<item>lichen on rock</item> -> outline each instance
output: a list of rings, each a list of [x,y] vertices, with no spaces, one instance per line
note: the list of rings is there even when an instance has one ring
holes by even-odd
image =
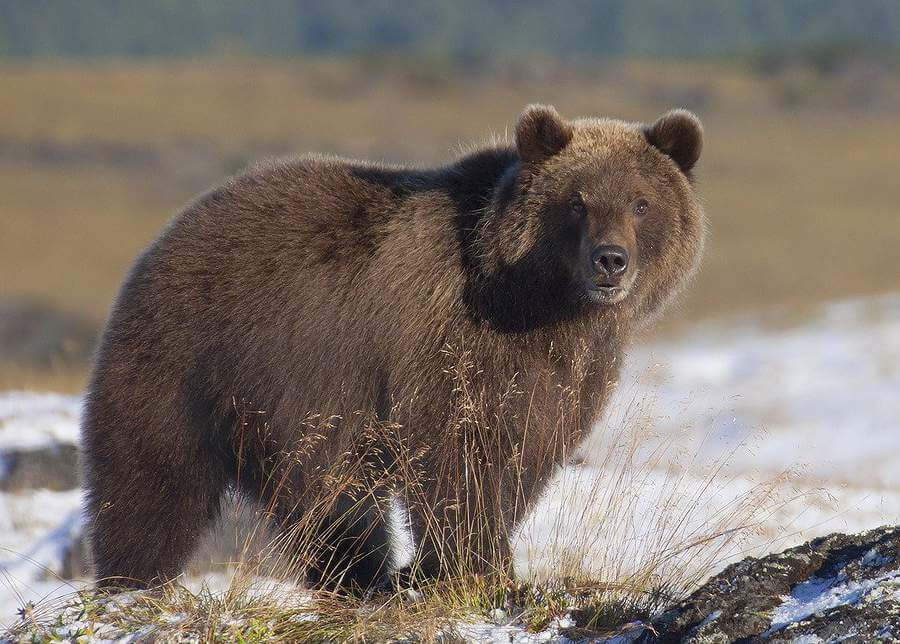
[[[832,534],[763,558],[748,558],[727,568],[711,579],[684,601],[664,612],[652,623],[657,635],[646,632],[643,642],[685,642],[708,644],[723,642],[900,642],[900,526],[887,526],[856,535]]]

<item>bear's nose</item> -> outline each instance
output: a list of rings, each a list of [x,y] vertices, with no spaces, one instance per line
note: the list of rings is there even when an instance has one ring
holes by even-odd
[[[620,246],[616,245],[601,245],[594,249],[591,256],[592,262],[597,272],[611,278],[620,277],[626,270],[628,265],[629,257],[627,250]]]

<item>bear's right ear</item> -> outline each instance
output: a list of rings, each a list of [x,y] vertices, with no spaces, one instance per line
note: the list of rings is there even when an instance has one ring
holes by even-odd
[[[516,142],[520,159],[526,164],[538,164],[555,155],[568,145],[572,137],[573,127],[563,119],[553,106],[534,104],[526,107],[520,116],[516,128]]]
[[[702,149],[703,137],[703,130],[700,120],[692,113],[683,109],[676,109],[668,112],[655,121],[652,125],[644,127],[643,132],[647,141],[674,161],[686,176],[691,177],[691,170],[698,160]]]

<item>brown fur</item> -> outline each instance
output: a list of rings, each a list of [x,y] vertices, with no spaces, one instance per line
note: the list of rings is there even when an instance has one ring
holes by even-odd
[[[486,506],[485,534],[462,548],[453,548],[454,530],[420,547],[422,570],[439,575],[456,552],[465,552],[477,570],[489,541],[508,560],[507,533],[602,411],[628,338],[684,284],[698,262],[703,233],[702,214],[688,176],[700,150],[700,124],[686,112],[672,112],[651,126],[596,119],[565,121],[551,108],[531,106],[520,117],[516,146],[482,148],[443,168],[424,171],[322,157],[267,163],[230,180],[187,207],[137,262],[123,286],[100,347],[86,405],[83,430],[93,553],[98,577],[143,584],[176,576],[216,514],[221,493],[231,486],[271,507],[278,525],[287,530],[303,516],[316,473],[347,454],[370,458],[358,437],[367,418],[399,421],[405,450],[419,455],[421,470],[430,476],[418,497],[406,493],[415,532],[421,541],[430,515],[452,527],[474,503]],[[388,558],[383,513],[387,490],[338,493],[326,520],[333,529],[321,556],[352,563],[343,583],[367,587],[383,580]],[[470,383],[505,430],[479,452],[481,475],[490,482],[490,502],[462,481],[466,446],[453,426],[461,393],[448,366],[461,360],[473,365]],[[588,256],[597,244],[616,244],[630,252],[627,295],[619,303],[594,303],[585,296],[583,279],[591,279]],[[302,465],[281,473],[273,459],[303,441],[311,413],[333,420]],[[490,407],[512,384],[522,393],[511,408]],[[575,394],[577,419],[559,405],[562,390]],[[289,483],[277,498],[270,483],[277,470]],[[639,197],[650,203],[646,215],[632,213]],[[580,216],[570,208],[575,193],[585,206]],[[259,411],[249,423],[240,409]]]

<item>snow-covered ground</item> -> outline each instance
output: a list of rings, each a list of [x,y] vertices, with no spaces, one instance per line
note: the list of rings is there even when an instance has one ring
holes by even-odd
[[[596,571],[640,569],[649,558],[666,552],[675,568],[694,558],[679,548],[703,538],[710,524],[726,529],[745,517],[744,508],[757,501],[755,541],[739,541],[708,557],[717,561],[738,556],[742,550],[789,546],[815,534],[857,530],[900,521],[900,298],[895,295],[833,303],[799,324],[764,325],[750,316],[700,325],[680,339],[640,345],[631,352],[611,412],[582,450],[582,464],[566,469],[517,537],[518,563],[537,572],[558,566],[558,556],[579,558],[581,567]],[[0,624],[10,623],[24,601],[72,591],[73,583],[55,579],[69,534],[78,527],[79,492],[0,492]],[[78,398],[10,391],[0,395],[0,452],[77,440]],[[767,493],[778,492],[780,503]]]
[[[77,444],[79,437],[78,419],[80,412],[80,401],[78,397],[49,393],[17,392],[13,391],[0,394],[0,448],[4,451],[12,449],[31,449],[45,447],[60,443]]]
[[[81,494],[79,490],[54,491],[37,489],[17,492],[0,492],[0,628],[14,621],[17,610],[29,601],[39,603],[81,588],[79,583],[60,579],[59,574],[73,535],[81,529]],[[18,391],[0,394],[0,478],[4,478],[7,464],[3,454],[15,450],[45,449],[60,444],[75,444],[78,440],[78,420],[80,412],[80,398],[73,396]]]
[[[637,346],[629,354],[609,417],[601,422],[580,451],[584,465],[564,470],[518,540],[520,566],[528,562],[539,573],[556,570],[574,550],[583,568],[599,571],[625,567],[619,575],[645,568],[660,549],[676,547],[748,520],[756,522],[755,532],[704,555],[719,561],[781,549],[830,532],[855,532],[885,524],[900,524],[900,295],[833,302],[798,323],[762,324],[749,316],[697,325],[678,340]],[[716,562],[690,556],[671,562],[687,572],[691,565],[700,570]]]

